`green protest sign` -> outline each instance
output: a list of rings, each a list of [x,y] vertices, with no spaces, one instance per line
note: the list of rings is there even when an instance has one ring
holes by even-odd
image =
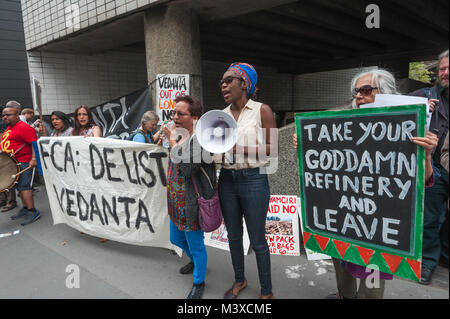
[[[300,195],[305,247],[324,254],[363,266],[417,281],[420,279],[423,223],[424,169],[425,151],[410,140],[412,136],[425,136],[426,110],[424,104],[403,106],[303,113],[295,116],[298,141],[298,149],[300,185]]]

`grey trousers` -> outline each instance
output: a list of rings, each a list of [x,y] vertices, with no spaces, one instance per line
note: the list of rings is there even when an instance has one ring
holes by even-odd
[[[360,279],[359,288],[357,286],[357,278],[353,277],[346,269],[342,267],[340,259],[332,258],[336,274],[336,277],[338,292],[341,298],[350,299],[348,298],[365,299],[383,299],[385,287],[385,280],[381,279],[379,281],[379,288],[371,288],[367,287],[365,279]]]

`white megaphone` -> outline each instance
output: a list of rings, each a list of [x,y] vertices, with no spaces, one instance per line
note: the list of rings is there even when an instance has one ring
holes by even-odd
[[[219,110],[213,110],[204,114],[198,121],[196,125],[196,137],[200,145],[207,151],[211,153],[218,154],[229,151],[237,143],[238,137],[238,131],[237,124],[234,118],[226,112]]]

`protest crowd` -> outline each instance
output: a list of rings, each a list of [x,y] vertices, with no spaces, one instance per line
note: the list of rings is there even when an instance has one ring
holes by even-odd
[[[243,235],[246,227],[252,249],[255,253],[257,269],[250,269],[258,274],[261,300],[276,298],[276,284],[272,287],[271,256],[266,236],[266,224],[271,194],[267,174],[263,169],[269,165],[271,156],[277,155],[278,141],[273,131],[278,129],[271,107],[263,102],[257,102],[258,75],[254,67],[247,63],[232,63],[224,73],[219,83],[219,89],[227,106],[223,111],[236,121],[239,133],[236,145],[228,152],[212,155],[196,139],[196,124],[203,114],[203,107],[197,97],[185,95],[176,98],[171,121],[158,127],[159,117],[153,110],[143,113],[139,127],[126,139],[142,144],[151,144],[160,149],[165,142],[169,156],[165,178],[167,210],[164,214],[169,216],[168,234],[171,244],[183,251],[191,260],[178,271],[183,274],[192,274],[193,284],[186,299],[200,299],[207,288],[207,270],[208,256],[204,241],[205,234],[218,228],[223,217],[228,235],[229,248],[234,278],[229,278],[231,287],[218,298],[235,299],[248,284],[245,275]],[[424,204],[423,237],[420,284],[429,285],[438,263],[448,268],[448,174],[449,59],[447,51],[439,55],[438,78],[433,87],[411,92],[399,92],[393,75],[387,70],[378,69],[357,74],[348,85],[353,96],[353,103],[345,108],[332,109],[326,112],[350,112],[375,101],[378,94],[407,95],[427,98],[431,115],[430,125],[424,137],[408,136],[410,141],[424,152],[423,181],[416,181],[423,188]],[[2,107],[0,129],[1,165],[12,160],[18,163],[20,171],[11,185],[6,185],[0,194],[1,215],[15,212],[9,217],[24,226],[35,223],[44,215],[50,217],[52,212],[40,211],[33,199],[33,186],[39,159],[42,166],[47,157],[54,161],[54,154],[37,153],[38,137],[48,137],[60,140],[77,137],[98,138],[105,136],[102,128],[96,124],[90,109],[83,105],[76,108],[73,117],[57,110],[50,114],[50,125],[45,125],[41,119],[36,119],[33,108],[22,108],[20,102],[12,100]],[[334,299],[382,299],[386,288],[394,274],[375,270],[367,271],[366,267],[333,256],[332,260],[336,276],[336,292],[323,298]],[[151,184],[150,179],[155,180],[159,170],[149,173],[144,164],[150,155],[134,153],[131,159],[121,152],[127,171],[122,177],[114,174],[117,163],[110,161],[107,147],[100,153],[95,146],[89,146],[88,157],[100,159],[103,168],[86,165],[85,170],[91,170],[93,176],[108,175],[111,181],[122,180],[127,176],[129,181],[137,186]],[[134,227],[142,232],[145,224],[153,234],[155,224],[149,223],[148,212],[153,204],[128,197],[113,198],[108,204],[106,199],[92,196],[84,201],[93,207],[98,206],[116,213],[116,203],[124,204],[128,226],[132,207],[138,207],[139,211]],[[70,148],[54,143],[51,148],[52,152],[59,146],[66,154],[66,161],[60,170],[81,170],[72,158]],[[202,214],[209,209],[220,215],[220,223],[209,229]],[[380,278],[380,287],[368,287],[363,279],[357,288],[357,278],[364,279],[375,274]],[[296,149],[302,140],[294,133],[293,144]],[[59,198],[70,197],[70,191],[62,189]],[[110,220],[102,220],[102,224],[114,223]],[[143,176],[138,167],[148,174]],[[17,193],[22,205],[17,211],[19,204]],[[107,240],[99,235],[102,243]],[[137,167],[134,171],[130,163]],[[82,196],[77,194],[78,202]],[[72,183],[79,183],[75,178]]]

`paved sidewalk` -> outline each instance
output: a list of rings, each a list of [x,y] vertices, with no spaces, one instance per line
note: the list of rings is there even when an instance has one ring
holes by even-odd
[[[164,299],[185,299],[192,285],[192,275],[180,275],[177,270],[188,261],[184,255],[182,259],[165,249],[135,246],[111,241],[102,244],[98,238],[83,234],[65,225],[53,225],[44,186],[40,186],[35,194],[36,206],[42,213],[41,219],[30,225],[22,227],[19,221],[12,221],[9,217],[17,212],[18,208],[6,213],[0,213],[0,235],[18,230],[20,234],[0,238],[0,298],[141,298]],[[331,261],[307,261],[303,254],[299,257],[272,256],[272,276],[275,298],[280,299],[321,299],[325,296],[336,291],[334,272]],[[422,286],[414,282],[397,278],[386,284],[385,299],[449,299],[449,275],[447,269],[438,267],[431,286]],[[204,299],[220,299],[233,282],[233,273],[229,253],[215,248],[208,247],[208,267]],[[246,274],[249,285],[240,295],[240,299],[256,299],[260,295],[255,256],[251,251],[246,258]],[[71,289],[66,286],[74,273],[71,265],[76,265],[80,271],[80,287]]]

